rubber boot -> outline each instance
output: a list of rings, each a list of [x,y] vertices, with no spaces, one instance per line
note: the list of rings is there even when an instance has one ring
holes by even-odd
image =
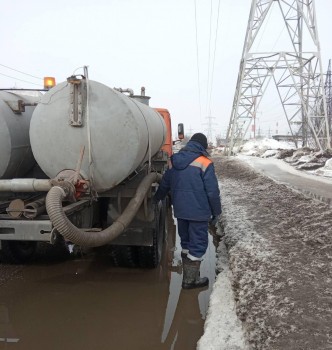
[[[182,249],[181,254],[181,258],[183,259],[187,258],[187,254],[189,253],[189,250],[185,249]]]
[[[185,289],[191,289],[204,287],[208,285],[209,281],[207,277],[200,278],[200,269],[201,261],[193,261],[186,257],[186,258],[183,259],[183,277],[182,288]]]

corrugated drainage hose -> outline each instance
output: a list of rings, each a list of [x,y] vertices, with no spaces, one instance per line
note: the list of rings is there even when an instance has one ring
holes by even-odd
[[[154,182],[160,182],[161,178],[161,175],[157,173],[149,173],[142,181],[137,189],[134,197],[132,198],[124,211],[114,223],[103,231],[95,232],[89,232],[79,229],[70,222],[63,210],[62,203],[66,196],[64,189],[58,186],[52,187],[48,193],[46,199],[46,209],[52,223],[58,232],[67,240],[75,244],[85,247],[97,247],[107,244],[120,235],[131,222],[139,209],[149,189]]]

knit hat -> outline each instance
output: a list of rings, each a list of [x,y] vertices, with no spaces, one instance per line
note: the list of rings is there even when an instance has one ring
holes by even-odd
[[[207,140],[207,138],[204,134],[200,133],[196,133],[191,137],[190,141],[194,141],[200,143],[206,150],[208,146]]]

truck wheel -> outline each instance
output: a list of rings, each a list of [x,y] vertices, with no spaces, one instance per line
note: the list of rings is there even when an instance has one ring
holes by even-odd
[[[37,247],[37,242],[31,241],[1,241],[1,260],[6,263],[19,264],[29,262],[34,259]]]
[[[137,260],[136,247],[128,246],[117,246],[113,245],[112,248],[111,256],[112,256],[115,266],[120,267],[133,267],[131,268],[137,267]]]
[[[35,255],[37,260],[53,262],[58,261],[62,261],[67,259],[70,257],[70,253],[68,248],[65,243],[65,242],[61,235],[56,241],[55,244],[51,244],[47,242],[38,242],[37,245],[37,249]]]
[[[142,246],[138,248],[138,255],[139,267],[144,268],[153,268],[157,267],[161,259],[165,235],[165,231],[166,209],[165,211],[166,204],[164,200],[161,206],[156,206],[156,212],[154,225],[153,229],[153,246],[149,247]]]

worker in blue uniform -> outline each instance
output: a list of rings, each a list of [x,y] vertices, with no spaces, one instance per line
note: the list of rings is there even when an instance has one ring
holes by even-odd
[[[215,225],[221,212],[221,206],[220,193],[213,163],[209,158],[206,150],[208,146],[206,136],[201,133],[195,133],[185,147],[171,157],[171,165],[164,175],[154,198],[158,201],[164,199],[170,190],[175,216],[178,222],[178,231],[181,241],[183,265],[183,277],[182,288],[189,289],[206,286],[209,282],[207,277],[200,278],[200,264],[208,246],[208,225],[209,221]]]

